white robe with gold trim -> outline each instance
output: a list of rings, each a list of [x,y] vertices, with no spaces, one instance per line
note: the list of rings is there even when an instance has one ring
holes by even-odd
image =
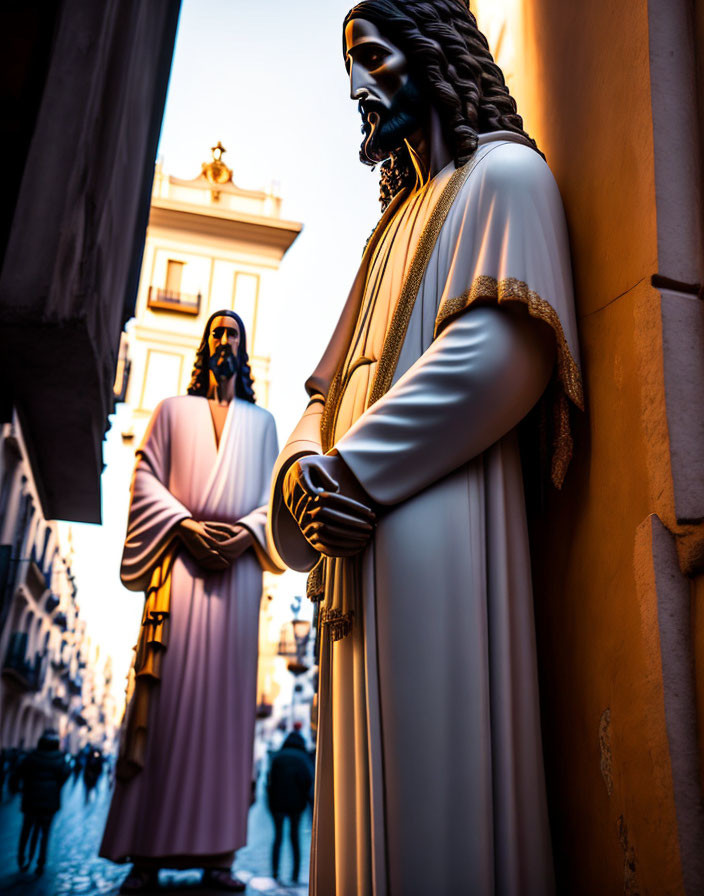
[[[337,642],[322,639],[315,820],[310,891],[318,896],[412,896],[425,893],[544,894],[553,891],[553,879],[542,760],[529,551],[517,427],[545,389],[553,358],[557,421],[552,479],[560,483],[571,451],[565,398],[582,403],[567,235],[559,193],[545,161],[519,137],[503,132],[481,137],[472,168],[443,225],[419,289],[391,388],[377,403],[367,406],[376,364],[388,339],[393,311],[422,229],[454,167],[449,166],[395,210],[371,256],[354,336],[345,361],[346,378],[334,432],[334,447],[383,512],[362,562],[361,580],[343,602],[354,610],[352,633]],[[287,466],[300,454],[321,452],[320,403],[312,402],[276,464],[270,512],[271,535],[282,559],[296,569],[310,569],[317,559],[281,500],[281,483]],[[326,583],[326,603],[336,602],[348,584],[336,561]]]

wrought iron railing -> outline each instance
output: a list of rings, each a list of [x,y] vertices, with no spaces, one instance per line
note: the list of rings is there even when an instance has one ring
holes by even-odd
[[[177,312],[195,315],[199,314],[201,301],[202,297],[200,291],[197,295],[192,295],[156,287],[150,285],[147,303],[149,309]]]
[[[27,632],[12,632],[9,641],[2,670],[3,678],[8,679],[23,691],[39,691],[43,680],[44,667],[42,654],[37,653],[32,662],[26,657],[28,637]]]

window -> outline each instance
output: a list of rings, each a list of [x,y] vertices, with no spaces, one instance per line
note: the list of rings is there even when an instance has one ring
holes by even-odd
[[[198,316],[200,310],[201,296],[200,291],[195,295],[188,295],[182,292],[182,285],[183,273],[186,263],[168,258],[166,265],[166,275],[164,287],[150,286],[147,302],[148,309],[160,311],[174,311]]]
[[[169,295],[177,296],[181,291],[183,269],[186,263],[169,259],[167,262],[165,292]]]

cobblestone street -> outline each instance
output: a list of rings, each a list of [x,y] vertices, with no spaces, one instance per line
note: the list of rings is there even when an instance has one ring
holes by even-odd
[[[82,780],[75,783],[71,777],[63,789],[62,808],[53,821],[47,864],[43,877],[37,879],[32,872],[22,874],[17,868],[17,846],[22,819],[19,796],[9,798],[6,793],[0,806],[0,893],[10,896],[69,896],[73,894],[116,894],[126,874],[126,867],[116,865],[97,856],[110,796],[106,778],[102,779],[91,799],[86,804]],[[307,888],[311,819],[311,812],[307,811],[301,822],[301,845],[302,853],[301,884],[297,886],[282,886],[270,877],[270,851],[273,838],[273,824],[263,799],[261,778],[258,799],[251,809],[249,817],[249,842],[237,855],[235,869],[238,877],[247,882],[247,894],[266,894],[270,896],[305,896]],[[161,891],[171,894],[184,892],[193,895],[215,892],[199,887],[199,874],[194,871],[161,875]],[[290,876],[292,859],[290,846],[285,839],[282,851],[281,870],[285,881]]]

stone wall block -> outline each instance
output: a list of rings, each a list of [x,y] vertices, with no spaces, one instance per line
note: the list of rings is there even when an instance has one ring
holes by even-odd
[[[675,537],[653,513],[638,527],[635,552],[635,572],[640,592],[648,603],[654,595],[657,618],[657,634],[650,632],[658,639],[662,670],[662,690],[677,822],[680,859],[685,892],[689,896],[704,893],[704,805],[701,788],[699,749],[697,733],[697,711],[693,636],[691,624],[690,582],[680,571]]]
[[[661,289],[662,342],[666,412],[670,447],[670,458],[674,495],[675,524],[681,568],[688,576],[704,570],[704,403],[702,396],[704,389],[704,302],[694,296],[679,292]]]
[[[657,213],[658,271],[661,276],[695,288],[704,280],[704,259],[702,255],[702,223],[701,168],[696,89],[695,30],[692,3],[684,0],[648,0],[651,92]]]

